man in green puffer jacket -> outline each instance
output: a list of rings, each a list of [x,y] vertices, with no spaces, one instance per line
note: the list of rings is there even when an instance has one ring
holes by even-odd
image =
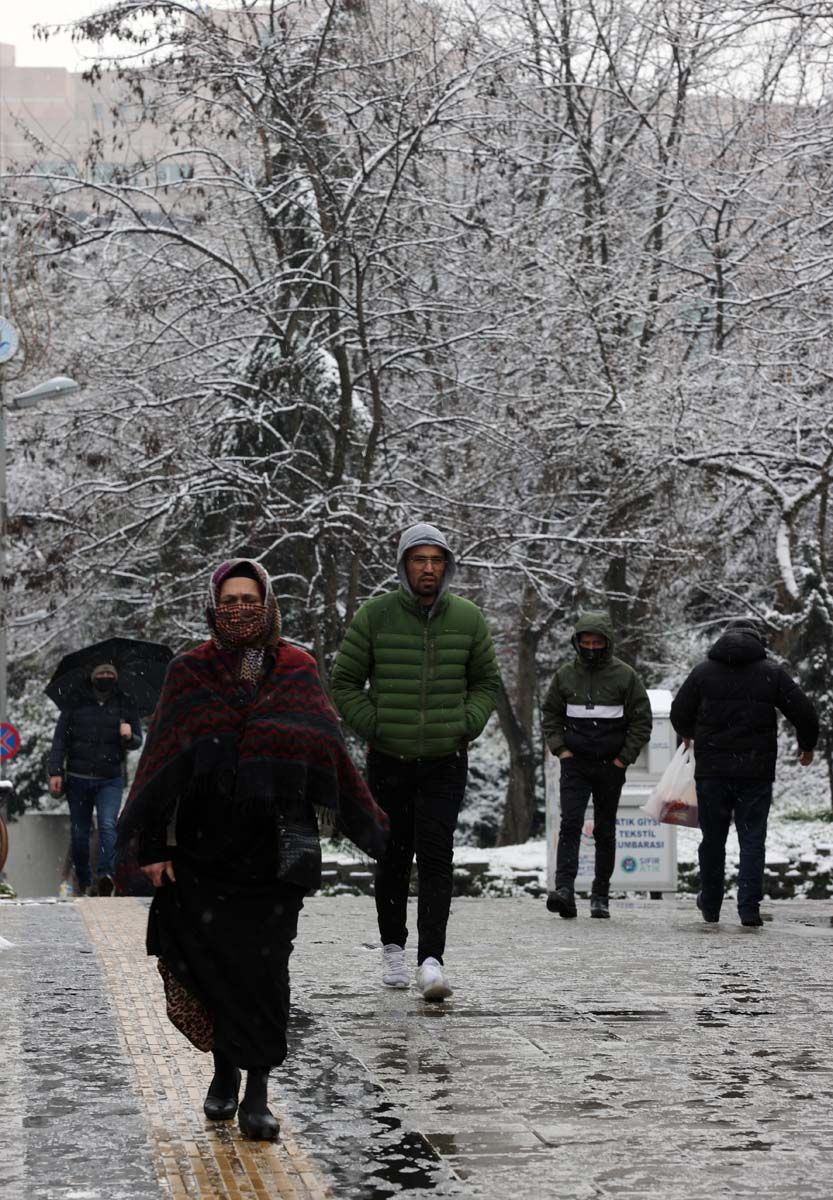
[[[577,915],[574,893],[581,834],[587,805],[592,796],[594,811],[595,873],[591,896],[591,917],[609,918],[609,884],[615,863],[617,809],[627,767],[634,762],[652,732],[652,712],[646,689],[633,668],[613,655],[614,638],[611,620],[605,612],[588,612],[578,619],[572,640],[576,655],[558,668],[543,704],[543,729],[549,749],[561,762],[560,799],[561,815],[557,851],[555,888],[546,905],[566,919]]]
[[[375,898],[383,951],[383,984],[406,988],[411,980],[405,962],[407,904],[411,869],[415,853],[419,878],[417,984],[425,999],[440,1000],[451,994],[442,967],[452,890],[453,836],[466,785],[468,744],[479,736],[496,704],[499,676],[491,638],[482,614],[473,603],[449,592],[456,562],[443,534],[431,524],[416,524],[401,534],[397,558],[398,590],[370,599],[359,609],[349,627],[335,661],[331,684],[335,704],[347,724],[368,743],[368,781],[376,801],[390,817],[390,835],[386,853],[376,867]]]

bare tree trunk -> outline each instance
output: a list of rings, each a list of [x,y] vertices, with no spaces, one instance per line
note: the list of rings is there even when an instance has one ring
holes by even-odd
[[[509,749],[510,771],[503,817],[498,839],[498,846],[525,842],[530,834],[536,810],[534,743],[518,720],[505,687],[501,678],[497,703],[498,718]]]
[[[535,658],[539,636],[528,618],[535,602],[531,587],[527,584],[522,598],[519,620],[516,686],[516,700],[513,704],[501,677],[497,703],[498,718],[509,748],[510,762],[510,776],[498,845],[524,843],[530,836],[537,808],[536,779],[535,699],[537,695]]]

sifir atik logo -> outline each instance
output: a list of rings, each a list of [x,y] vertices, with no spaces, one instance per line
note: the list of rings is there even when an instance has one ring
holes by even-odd
[[[629,873],[636,871],[638,864],[636,859],[631,856],[626,856],[621,862],[621,867],[624,872]]]

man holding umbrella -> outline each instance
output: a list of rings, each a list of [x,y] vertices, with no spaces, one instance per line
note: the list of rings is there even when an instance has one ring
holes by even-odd
[[[93,894],[90,860],[90,840],[93,810],[96,814],[99,841],[96,890],[98,895],[109,896],[113,890],[113,860],[117,816],[121,807],[126,751],[140,747],[142,739],[137,703],[119,687],[119,672],[113,663],[102,661],[86,671],[84,680],[71,691],[56,725],[48,766],[50,793],[59,797],[65,790],[70,811],[72,859],[80,892]]]

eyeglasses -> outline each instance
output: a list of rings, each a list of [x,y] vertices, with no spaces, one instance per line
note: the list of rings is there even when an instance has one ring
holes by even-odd
[[[444,557],[436,556],[429,556],[418,555],[409,557],[409,562],[420,567],[425,567],[429,565],[434,568],[438,569],[444,566],[446,561]]]

